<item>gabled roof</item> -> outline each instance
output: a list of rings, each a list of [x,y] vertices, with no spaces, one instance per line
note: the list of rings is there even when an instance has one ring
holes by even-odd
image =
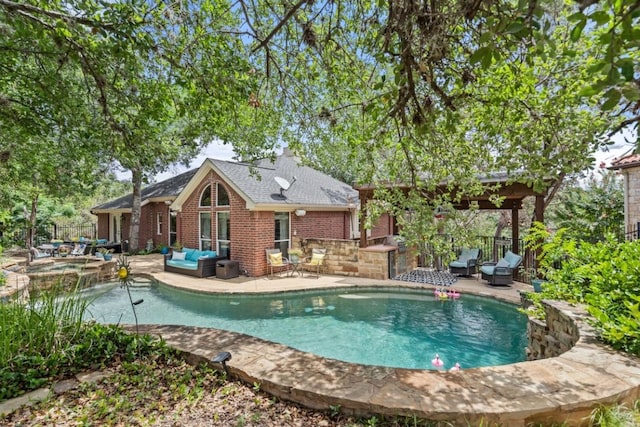
[[[630,154],[625,156],[618,158],[612,160],[611,165],[607,168],[613,170],[623,169],[640,166],[640,154]]]
[[[183,190],[198,170],[194,169],[171,178],[157,183],[152,184],[142,189],[141,194],[141,205],[151,202],[155,202],[168,200],[173,201]],[[108,211],[130,212],[134,195],[130,194],[110,201],[92,208],[91,212],[95,214]]]
[[[171,201],[171,208],[176,211],[180,211],[183,204],[210,171],[214,171],[245,200],[246,207],[251,210],[297,209],[334,210],[344,210],[356,207],[358,203],[358,192],[348,185],[312,168],[300,165],[298,159],[285,150],[285,154],[278,156],[274,162],[262,160],[256,163],[252,173],[250,164],[209,158],[204,161],[200,167],[161,182],[150,185],[142,190],[142,205],[152,202]],[[128,195],[92,208],[92,213],[111,212],[130,212],[132,204],[132,195]],[[290,187],[283,191],[274,178],[281,177],[290,183]]]

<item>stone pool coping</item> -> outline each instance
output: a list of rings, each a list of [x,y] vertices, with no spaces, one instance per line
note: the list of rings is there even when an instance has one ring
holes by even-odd
[[[593,409],[600,405],[636,401],[640,396],[640,359],[614,351],[596,341],[594,330],[584,322],[585,314],[582,309],[560,302],[549,302],[576,323],[580,336],[573,348],[557,357],[502,366],[467,369],[457,372],[445,372],[360,365],[325,358],[246,335],[214,329],[181,326],[141,325],[139,330],[163,337],[169,345],[183,352],[188,360],[194,362],[210,360],[221,351],[230,351],[232,358],[227,364],[231,375],[251,384],[258,383],[263,390],[275,396],[313,408],[326,410],[335,405],[346,413],[364,415],[378,414],[415,416],[463,426],[499,424],[503,426],[524,426],[536,423],[549,424],[584,425]],[[383,281],[337,276],[322,276],[318,279],[287,277],[273,280],[243,277],[227,280],[211,278],[200,279],[159,271],[146,259],[146,267],[132,263],[133,271],[139,271],[169,285],[194,291],[215,293],[278,292],[289,290],[352,286],[417,287],[408,283],[391,280]],[[458,279],[454,287],[464,293],[488,296],[519,304],[521,290],[531,290],[530,286],[518,283],[511,287],[489,287],[483,280],[471,279]],[[431,291],[433,286],[416,286]]]

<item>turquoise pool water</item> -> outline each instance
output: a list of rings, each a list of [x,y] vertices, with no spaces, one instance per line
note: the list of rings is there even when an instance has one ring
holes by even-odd
[[[162,285],[131,287],[133,300],[144,299],[136,308],[139,324],[169,324],[208,327],[244,333],[326,357],[361,364],[423,369],[435,369],[431,362],[437,353],[444,362],[443,369],[449,369],[457,362],[464,368],[507,364],[525,360],[527,318],[515,306],[491,299],[462,294],[458,299],[441,300],[428,291],[408,291],[386,288],[366,288],[253,295],[206,295],[187,292]],[[135,323],[126,290],[115,284],[107,284],[91,289],[85,296],[96,299],[89,305],[88,317],[104,323]]]

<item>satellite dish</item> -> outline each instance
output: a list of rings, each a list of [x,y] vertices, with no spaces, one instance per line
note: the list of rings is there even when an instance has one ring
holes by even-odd
[[[274,178],[276,182],[277,182],[281,189],[281,193],[289,189],[291,185],[286,179],[278,176],[275,176]]]
[[[284,178],[277,176],[273,177],[280,187],[280,196],[284,197],[283,192],[283,191],[287,191],[296,180],[296,178],[294,175],[293,180],[291,183],[287,180]]]

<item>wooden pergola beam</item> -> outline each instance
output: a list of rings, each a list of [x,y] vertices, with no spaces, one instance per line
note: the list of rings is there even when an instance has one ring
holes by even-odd
[[[460,200],[453,203],[453,207],[457,210],[468,210],[472,208],[484,210],[496,210],[507,209],[511,210],[512,223],[512,245],[514,252],[519,253],[519,211],[522,207],[524,198],[531,196],[535,196],[536,221],[544,222],[544,202],[548,189],[552,187],[554,181],[548,180],[545,189],[541,191],[536,191],[526,184],[515,182],[509,183],[504,180],[485,180],[486,192],[475,196],[466,196]],[[368,202],[373,199],[377,186],[370,184],[353,186],[359,193],[362,214],[366,215]],[[456,200],[456,189],[451,190],[447,185],[442,185],[434,192],[423,192],[424,197],[434,199],[437,194],[449,194],[451,199]],[[360,247],[367,247],[366,231],[364,227],[365,220],[360,221]],[[401,184],[385,183],[384,186],[401,190],[406,195],[413,187]],[[502,197],[502,203],[497,206],[490,200],[496,196]]]

